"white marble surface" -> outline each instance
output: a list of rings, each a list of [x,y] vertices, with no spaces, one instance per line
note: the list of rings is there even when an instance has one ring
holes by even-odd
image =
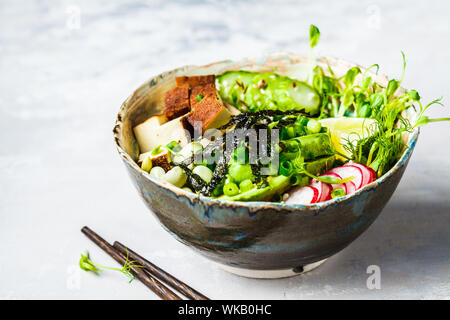
[[[212,298],[233,299],[360,299],[450,298],[450,150],[448,146],[450,124],[434,124],[424,129],[405,175],[393,197],[377,221],[358,239],[315,271],[295,278],[265,281],[242,278],[228,274],[179,243],[161,228],[138,197],[114,148],[111,130],[119,105],[133,90],[152,75],[184,64],[203,64],[223,59],[257,55],[275,51],[307,52],[307,31],[310,23],[318,24],[323,34],[317,54],[337,56],[366,65],[379,62],[383,72],[398,77],[402,69],[400,50],[404,50],[409,61],[404,86],[419,90],[426,101],[442,95],[447,104],[450,98],[449,82],[450,30],[449,1],[250,1],[246,2],[222,1],[30,1],[2,0],[0,5],[0,124],[2,128],[0,158],[0,298],[121,299],[156,299],[155,295],[137,281],[129,284],[123,275],[107,272],[98,277],[78,270],[76,266],[80,253],[87,248],[96,262],[112,265],[116,264],[79,232],[82,225],[88,225],[109,240],[120,240]],[[377,264],[381,270],[381,289],[368,290],[366,268]],[[438,116],[450,115],[450,108],[436,108],[431,115]]]

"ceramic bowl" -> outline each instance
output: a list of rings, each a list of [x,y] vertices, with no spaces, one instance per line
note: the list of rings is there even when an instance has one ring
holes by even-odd
[[[240,202],[222,201],[187,192],[162,181],[152,178],[137,165],[139,150],[132,128],[152,115],[162,111],[165,92],[175,85],[175,77],[181,75],[218,74],[228,70],[244,69],[258,71],[272,71],[301,79],[308,71],[308,57],[295,54],[277,53],[258,58],[244,59],[240,61],[224,61],[202,66],[188,66],[163,73],[151,79],[135,91],[121,106],[113,132],[117,149],[135,186],[145,203],[166,230],[182,242],[206,257],[220,264],[227,270],[244,276],[268,278],[290,276],[309,270],[347,246],[368,228],[378,216],[394,192],[405,170],[420,132],[416,131],[403,136],[408,146],[394,167],[382,177],[352,194],[325,202],[309,205],[300,205],[264,202]],[[317,63],[323,66],[330,65],[336,74],[341,75],[356,64],[328,57],[317,59]],[[386,76],[372,75],[380,85],[387,85]],[[412,120],[417,115],[412,108],[405,115]]]

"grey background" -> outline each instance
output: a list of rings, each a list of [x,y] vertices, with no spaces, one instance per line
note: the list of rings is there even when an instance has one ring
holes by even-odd
[[[88,248],[94,261],[114,266],[115,262],[94,246],[79,231],[83,225],[88,225],[109,240],[120,240],[212,298],[233,299],[368,299],[450,299],[450,171],[449,124],[434,124],[424,128],[406,173],[393,197],[377,221],[355,242],[314,271],[294,278],[265,281],[242,278],[227,273],[179,243],[162,229],[138,197],[114,148],[111,129],[120,104],[133,90],[153,75],[185,64],[201,64],[277,51],[307,52],[308,25],[314,22],[323,34],[315,53],[343,58],[366,66],[379,62],[383,73],[399,78],[401,71],[401,49],[406,53],[408,62],[404,86],[418,90],[426,102],[443,95],[445,104],[449,102],[450,5],[448,1],[170,1],[30,1],[2,0],[0,4],[0,188],[0,298],[12,299],[31,298],[156,299],[155,295],[137,281],[129,284],[123,275],[109,271],[97,276],[79,270],[76,266],[81,252]],[[381,268],[381,290],[368,290],[366,268],[375,264]],[[436,107],[430,114],[436,116],[450,115],[448,108]]]

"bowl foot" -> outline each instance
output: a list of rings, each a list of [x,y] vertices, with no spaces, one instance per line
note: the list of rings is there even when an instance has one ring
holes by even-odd
[[[325,259],[320,261],[319,261],[306,265],[288,269],[259,270],[253,269],[247,269],[234,267],[222,264],[218,264],[222,269],[226,271],[243,277],[261,279],[275,279],[291,277],[299,275],[305,273],[314,269],[327,260]]]

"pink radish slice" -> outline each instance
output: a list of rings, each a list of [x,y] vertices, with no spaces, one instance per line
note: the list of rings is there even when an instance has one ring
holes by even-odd
[[[346,188],[346,193],[347,195],[352,193],[356,191],[356,189],[355,184],[351,181],[350,181],[345,184]]]
[[[317,202],[325,201],[330,199],[331,198],[331,194],[332,188],[329,184],[313,179],[310,185],[310,186],[315,188],[317,189],[319,193],[318,200]]]
[[[354,177],[351,181],[353,182],[356,188],[357,189],[361,188],[363,184],[363,174],[362,170],[358,167],[350,165],[346,165],[348,166],[343,166],[335,168],[329,171],[337,174],[343,178],[341,179],[345,179],[352,176]]]
[[[366,167],[371,173],[372,179],[371,177],[371,182],[375,181],[377,178],[377,176],[375,172],[372,168],[368,167]]]
[[[315,188],[310,186],[307,186],[303,187],[298,187],[291,192],[289,197],[286,201],[285,203],[296,204],[309,204],[316,203],[318,199],[319,193],[319,191]]]
[[[330,185],[332,188],[331,192],[332,191],[339,188],[344,190],[346,193],[347,195],[347,188],[346,184],[330,184]],[[335,178],[342,179],[342,177],[337,174],[333,172],[328,172],[320,176],[330,176]]]
[[[354,166],[360,168],[363,174],[363,182],[362,184],[363,186],[368,184],[375,180],[374,178],[375,174],[375,172],[370,168],[364,165],[358,163],[352,162],[350,162],[344,165],[345,166]]]

